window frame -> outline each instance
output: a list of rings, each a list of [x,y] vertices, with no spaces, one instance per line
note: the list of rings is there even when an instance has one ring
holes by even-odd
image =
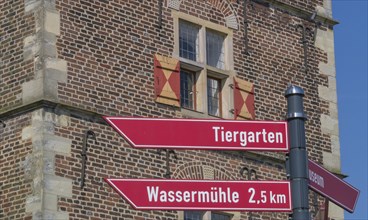
[[[234,117],[230,110],[233,108],[233,98],[231,86],[234,83],[232,79],[236,74],[234,70],[233,51],[233,30],[227,27],[204,20],[197,17],[173,10],[172,15],[174,22],[174,48],[172,56],[180,61],[180,68],[188,71],[192,71],[196,72],[196,77],[195,81],[196,89],[196,103],[195,110],[181,108],[181,112],[186,116],[198,118],[232,118]],[[195,61],[180,57],[179,49],[179,26],[181,20],[188,22],[200,27],[198,35],[199,49],[198,53],[199,53],[198,61]],[[206,31],[213,31],[224,35],[224,40],[223,44],[224,50],[224,69],[220,69],[207,64],[206,37]],[[221,114],[217,116],[210,115],[208,111],[207,86],[207,78],[209,77],[219,79],[221,82],[221,105],[220,103]]]

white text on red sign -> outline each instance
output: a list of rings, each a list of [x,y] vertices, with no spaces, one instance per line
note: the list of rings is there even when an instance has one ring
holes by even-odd
[[[260,131],[246,131],[230,130],[226,130],[226,128],[217,126],[213,126],[212,128],[214,131],[214,138],[215,142],[221,142],[234,143],[239,146],[245,147],[249,143],[271,143],[284,144],[284,140],[283,133],[281,132],[269,132],[265,130],[267,129],[263,129]]]
[[[233,210],[262,211],[284,211],[289,212],[291,208],[290,182],[286,181],[216,181],[194,180],[163,180],[141,179],[105,179],[111,186],[136,209],[183,210]]]
[[[104,119],[123,137],[134,147],[139,148],[156,148],[189,149],[226,150],[275,151],[281,151],[285,152],[289,151],[288,141],[287,122],[283,121],[245,121],[223,120],[193,119],[170,119],[146,118],[111,117],[105,116]]]

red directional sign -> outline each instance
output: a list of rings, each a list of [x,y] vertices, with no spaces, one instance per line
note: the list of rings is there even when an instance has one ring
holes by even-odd
[[[122,117],[112,117],[104,116],[105,120],[123,137],[134,147],[139,148],[163,148],[186,149],[230,150],[276,151],[283,151],[285,152],[289,150],[288,141],[287,122],[283,121],[276,122],[274,121],[246,121],[224,120],[183,119],[136,118]]]
[[[309,187],[315,191],[328,198],[333,202],[348,211],[352,213],[354,211],[359,195],[360,191],[347,183],[313,161],[309,160],[308,162],[309,172]]]
[[[234,211],[238,210],[247,211],[278,211],[291,212],[291,200],[290,185],[289,181],[218,181],[196,180],[136,179],[106,179],[104,180],[136,209],[147,210],[223,210]]]

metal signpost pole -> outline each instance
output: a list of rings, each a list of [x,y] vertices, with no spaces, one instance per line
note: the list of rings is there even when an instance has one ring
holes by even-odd
[[[294,220],[310,220],[308,194],[309,193],[308,186],[308,163],[306,147],[305,132],[305,124],[306,117],[303,108],[303,101],[304,91],[301,87],[290,85],[284,94],[287,99],[288,110],[287,115],[288,126],[290,141],[289,165],[292,197],[292,205],[293,209],[292,218]]]

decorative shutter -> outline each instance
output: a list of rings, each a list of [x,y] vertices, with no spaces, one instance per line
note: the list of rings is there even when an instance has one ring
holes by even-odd
[[[234,118],[237,119],[251,119],[251,120],[255,119],[254,97],[254,87],[253,83],[248,82],[244,80],[234,77]]]
[[[155,101],[161,103],[174,106],[180,107],[180,65],[179,60],[173,58],[167,57],[161,55],[155,54],[154,57],[154,75],[155,97]]]

